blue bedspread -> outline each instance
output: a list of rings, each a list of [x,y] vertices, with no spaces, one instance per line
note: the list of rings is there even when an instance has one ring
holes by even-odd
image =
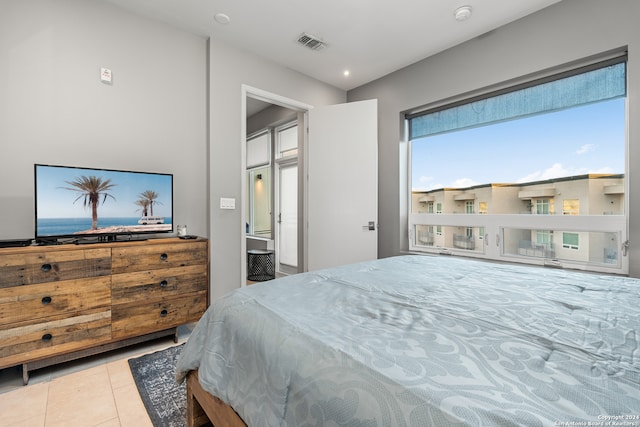
[[[177,379],[181,381],[189,370],[198,368],[202,387],[231,405],[250,426],[520,426],[585,425],[613,420],[640,427],[640,280],[535,267],[498,264],[451,257],[400,256],[282,278],[238,289],[213,304],[194,329],[177,365]]]

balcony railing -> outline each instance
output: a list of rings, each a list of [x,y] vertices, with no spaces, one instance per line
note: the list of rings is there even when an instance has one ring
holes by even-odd
[[[472,237],[466,235],[462,235],[454,234],[454,237],[453,235],[454,240],[453,244],[455,248],[470,250],[474,250],[475,248],[475,239]]]
[[[425,231],[419,230],[417,234],[417,240],[416,244],[420,245],[429,246],[433,246],[434,244],[434,233]]]
[[[529,240],[520,240],[518,243],[518,254],[521,255],[534,257],[547,258],[555,258],[555,251],[554,247],[552,243],[544,244],[535,243]]]

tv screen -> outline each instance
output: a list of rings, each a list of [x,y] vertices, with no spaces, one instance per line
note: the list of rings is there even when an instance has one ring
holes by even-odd
[[[173,174],[86,168],[35,164],[35,240],[66,238],[96,237],[100,241],[115,240],[115,236],[154,233],[173,233]]]

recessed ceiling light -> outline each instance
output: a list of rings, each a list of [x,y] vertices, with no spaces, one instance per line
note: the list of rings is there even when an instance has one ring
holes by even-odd
[[[350,71],[349,70],[345,70],[343,73],[344,76],[347,77],[350,75]]]
[[[454,13],[455,19],[458,21],[464,21],[470,18],[472,13],[472,9],[471,6],[462,6],[458,8],[457,8]]]
[[[217,13],[214,17],[215,21],[220,24],[225,25],[227,25],[231,20],[231,18],[227,15],[223,13]]]

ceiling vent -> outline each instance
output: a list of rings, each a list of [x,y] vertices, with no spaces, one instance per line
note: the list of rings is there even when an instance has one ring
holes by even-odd
[[[298,37],[297,42],[306,47],[312,50],[316,50],[317,51],[322,49],[328,45],[325,42],[314,36],[307,33],[303,33]]]

